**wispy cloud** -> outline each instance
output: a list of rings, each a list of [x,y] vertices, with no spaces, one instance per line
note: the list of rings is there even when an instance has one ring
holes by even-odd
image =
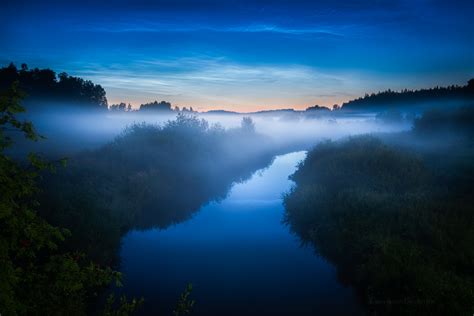
[[[118,23],[94,24],[77,28],[78,32],[79,31],[114,33],[134,33],[132,32],[149,33],[174,32],[178,33],[201,32],[237,33],[275,33],[295,35],[320,35],[335,36],[339,37],[344,36],[343,31],[348,27],[336,27],[327,25],[299,27],[293,27],[271,24],[254,24],[230,26],[221,26],[201,25],[199,24],[183,26],[170,24],[165,24],[145,22],[141,21],[140,23]]]
[[[138,60],[129,65],[104,67],[82,65],[77,74],[99,83],[105,87],[111,101],[127,101],[135,104],[146,101],[165,99],[177,105],[196,106],[203,109],[220,108],[247,110],[265,107],[303,107],[317,103],[331,105],[340,101],[337,96],[345,98],[349,95],[355,96],[363,89],[353,82],[350,74],[329,74],[312,67],[301,65],[253,65],[230,62],[222,58],[204,58],[194,57],[171,60],[156,60],[150,59]]]

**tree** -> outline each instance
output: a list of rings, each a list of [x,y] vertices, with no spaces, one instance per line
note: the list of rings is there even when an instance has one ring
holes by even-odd
[[[107,103],[106,92],[102,87],[82,78],[71,76],[63,72],[58,75],[51,69],[29,69],[26,64],[22,64],[19,71],[12,62],[9,66],[0,69],[0,90],[8,89],[14,82],[18,82],[18,87],[26,93],[25,104],[31,103],[38,107],[39,101],[56,102],[61,104],[65,103],[84,106],[88,106],[99,109],[107,109]]]
[[[164,101],[159,102],[155,101],[154,102],[143,104],[140,105],[140,111],[151,111],[170,112],[171,110],[171,103]]]
[[[255,133],[255,125],[251,117],[243,117],[241,123],[241,127],[244,132],[249,133]]]
[[[193,289],[192,284],[187,284],[187,285],[184,291],[180,296],[177,303],[175,308],[173,311],[173,315],[176,316],[187,315],[191,314],[192,311],[195,304],[195,300],[190,299],[190,295],[191,295]]]
[[[471,78],[468,82],[468,85],[467,86],[469,91],[474,91],[474,77],[472,80]]]
[[[312,111],[318,111],[325,112],[329,112],[329,109],[327,107],[316,105],[309,107],[306,109],[307,112]]]
[[[83,254],[76,252],[71,253],[62,251],[60,245],[69,234],[67,230],[52,226],[35,213],[38,205],[35,197],[39,190],[36,183],[42,171],[54,169],[55,164],[46,162],[34,154],[30,154],[25,163],[17,163],[4,152],[14,144],[10,134],[20,132],[28,139],[35,141],[41,138],[34,130],[31,123],[19,121],[15,115],[25,110],[19,103],[23,95],[18,90],[18,83],[0,94],[0,192],[0,261],[0,299],[1,313],[8,315],[60,315],[65,314],[84,315],[88,313],[88,305],[96,294],[98,289],[105,287],[114,280],[119,284],[121,275],[108,268],[102,268],[86,259]]]
[[[119,112],[125,112],[127,108],[127,105],[124,103],[122,102],[118,104],[112,104],[109,108],[110,111]],[[130,104],[129,105],[130,107]]]

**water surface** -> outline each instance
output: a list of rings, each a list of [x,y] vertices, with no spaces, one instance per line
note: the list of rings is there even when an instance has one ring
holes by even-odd
[[[352,290],[343,286],[338,282],[335,269],[321,257],[317,256],[312,248],[301,246],[300,242],[282,222],[283,213],[282,196],[293,184],[287,177],[294,172],[298,162],[305,158],[305,152],[296,152],[276,157],[271,166],[254,174],[248,181],[234,185],[226,198],[218,202],[212,202],[200,209],[192,219],[164,230],[152,229],[144,231],[131,231],[123,239],[121,254],[121,270],[124,274],[125,294],[133,296],[143,296],[146,300],[141,312],[145,314],[170,315],[178,297],[188,282],[194,285],[193,296],[197,303],[193,315],[346,315],[361,314],[361,309]]]

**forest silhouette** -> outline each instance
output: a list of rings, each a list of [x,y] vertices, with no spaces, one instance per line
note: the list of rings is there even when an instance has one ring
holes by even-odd
[[[31,110],[29,104],[40,105],[41,101],[59,103],[63,105],[79,105],[92,109],[109,109],[115,112],[130,112],[134,110],[131,105],[123,102],[108,106],[105,89],[99,84],[63,73],[58,74],[50,69],[29,68],[25,63],[18,69],[12,62],[9,65],[0,69],[0,90],[4,90],[10,87],[16,80],[19,84],[19,88],[26,93],[25,106]],[[390,89],[376,93],[368,94],[362,97],[345,102],[340,105],[334,104],[331,109],[334,113],[351,111],[374,111],[381,112],[390,109],[412,108],[418,105],[440,103],[444,102],[455,103],[469,102],[474,100],[474,78],[468,81],[464,86],[453,85],[445,87],[436,87],[428,89],[413,90],[405,89],[398,91],[394,91]],[[152,113],[156,112],[161,113],[180,112],[179,107],[173,107],[168,101],[153,101],[138,105],[138,111]],[[305,113],[309,116],[315,116],[326,115],[330,113],[327,107],[315,105],[306,109]],[[281,110],[258,111],[254,114],[265,114],[277,111],[295,111],[291,109],[283,109]],[[194,112],[192,107],[182,107],[181,112]],[[222,111],[211,111],[222,114],[231,114],[236,112]]]

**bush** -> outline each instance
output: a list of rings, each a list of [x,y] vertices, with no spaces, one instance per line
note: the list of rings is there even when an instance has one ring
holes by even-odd
[[[364,136],[337,143],[329,142],[320,145],[311,151],[292,177],[297,186],[285,197],[285,222],[305,241],[314,245],[318,252],[336,265],[340,274],[345,276],[364,293],[364,298],[370,309],[380,312],[398,314],[402,313],[469,314],[474,310],[474,248],[474,215],[472,190],[466,189],[464,179],[459,179],[456,172],[452,172],[449,181],[460,185],[446,187],[435,172],[427,167],[423,158],[384,144],[375,138]],[[446,180],[446,172],[441,179]]]
[[[207,121],[180,113],[175,120],[170,121],[163,126],[143,124],[136,124],[129,127],[112,142],[96,150],[85,152],[70,159],[68,168],[56,174],[46,177],[43,183],[45,191],[41,199],[43,205],[42,214],[54,224],[69,228],[73,231],[73,238],[69,243],[72,248],[82,250],[103,264],[114,264],[122,235],[131,228],[142,229],[152,227],[164,228],[188,219],[204,204],[211,200],[224,198],[233,182],[240,181],[250,176],[254,170],[259,169],[270,163],[274,153],[273,148],[264,144],[266,139],[244,124],[242,128],[225,130],[220,125],[210,126]]]

